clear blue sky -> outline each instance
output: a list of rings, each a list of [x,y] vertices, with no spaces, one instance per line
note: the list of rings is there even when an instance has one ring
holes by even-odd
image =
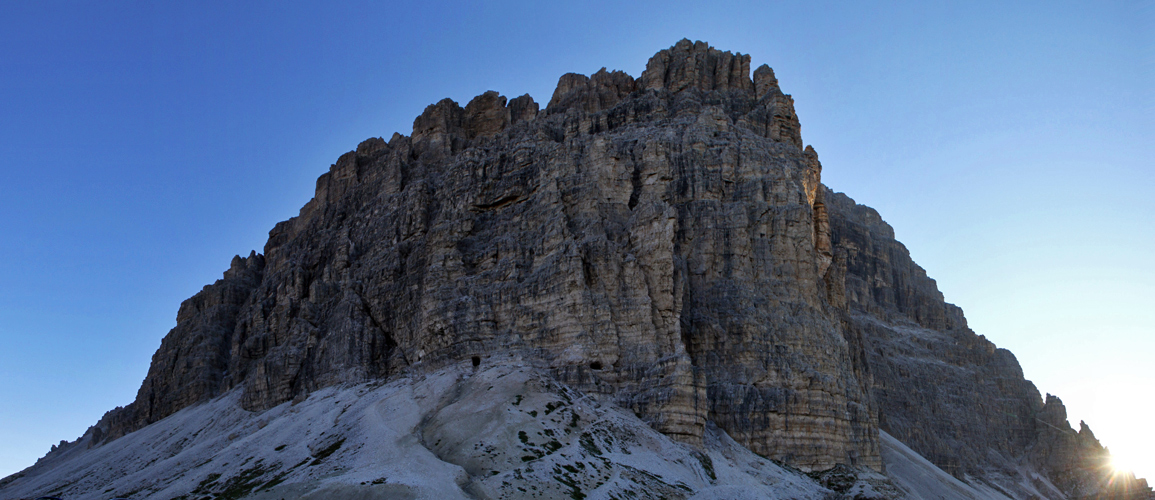
[[[179,303],[222,275],[233,255],[261,249],[273,224],[294,215],[313,194],[314,181],[338,156],[368,137],[410,132],[413,118],[427,105],[448,96],[462,103],[490,88],[512,98],[527,92],[544,105],[563,72],[593,73],[604,66],[639,76],[649,56],[685,37],[753,55],[753,65],[769,63],[798,106],[804,140],[819,152],[827,185],[879,210],[952,302],[964,308],[974,330],[1016,353],[1029,380],[1066,401],[1073,425],[1084,418],[1112,450],[1131,459],[1141,476],[1155,477],[1152,389],[1155,385],[1155,130],[1153,2],[919,2],[791,2],[519,3],[453,4],[413,2],[303,5],[280,2],[3,2],[0,14],[0,477],[26,467],[61,439],[76,439],[108,409],[131,402],[160,340],[173,325]]]

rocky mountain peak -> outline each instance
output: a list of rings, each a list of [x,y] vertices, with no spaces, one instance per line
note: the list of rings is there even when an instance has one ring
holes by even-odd
[[[437,368],[459,360],[513,352],[540,365],[564,383],[605,396],[668,435],[693,444],[701,441],[707,422],[714,422],[752,450],[812,470],[841,463],[880,468],[876,430],[868,390],[839,326],[840,311],[828,303],[823,278],[832,260],[817,153],[802,146],[792,102],[776,89],[770,69],[758,71],[764,95],[757,100],[747,57],[684,41],[654,56],[640,81],[620,71],[563,75],[544,114],[528,95],[512,100],[489,90],[462,106],[448,98],[429,106],[414,121],[412,136],[365,140],[318,179],[316,194],[298,216],[273,228],[263,257],[254,254],[185,304],[177,328],[166,337],[135,403],[105,419],[103,436],[118,436],[194,403],[236,389],[246,409],[265,409],[333,384]]]
[[[637,88],[634,78],[621,71],[607,71],[605,67],[590,76],[573,73],[564,74],[560,79],[547,108],[549,113],[559,113],[571,108],[587,113],[594,113],[612,108],[624,98],[634,92]]]
[[[745,449],[804,471],[836,471],[820,476],[833,484],[858,471],[875,475],[883,470],[880,430],[960,479],[979,478],[1011,496],[1056,498],[1099,492],[1104,451],[1085,424],[1075,433],[1057,396],[1041,398],[1010,353],[968,329],[962,310],[947,302],[877,212],[823,186],[818,153],[804,144],[793,104],[768,65],[750,72],[750,58],[684,39],[653,56],[638,79],[619,71],[563,75],[544,112],[528,94],[512,99],[488,90],[462,106],[448,98],[429,106],[414,121],[411,136],[366,139],[317,179],[316,192],[295,218],[275,224],[263,253],[234,258],[224,276],[181,304],[175,328],[164,337],[134,402],[110,412],[81,439],[99,447],[180,411],[226,395],[245,411],[262,412],[286,403],[299,403],[321,390],[512,361],[632,415],[660,434],[696,448],[721,433]],[[994,474],[992,470],[1045,477],[1046,481]]]
[[[764,64],[756,69],[753,75],[753,79],[756,99],[761,99],[768,95],[780,94],[781,90],[779,86],[778,81],[772,69],[768,65]]]
[[[480,137],[491,137],[502,131],[512,122],[510,110],[506,106],[507,99],[494,91],[488,91],[470,100],[464,109],[463,124],[463,130],[467,139],[472,139]]]
[[[665,90],[675,93],[689,89],[705,91],[722,90],[735,90],[753,93],[755,88],[754,83],[750,78],[750,56],[716,49],[701,41],[693,42],[685,38],[670,48],[660,51],[648,61],[646,68],[639,80],[639,89]]]

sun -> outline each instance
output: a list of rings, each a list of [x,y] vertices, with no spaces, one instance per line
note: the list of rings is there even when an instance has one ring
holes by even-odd
[[[1110,457],[1110,466],[1115,475],[1119,475],[1118,474],[1131,472],[1133,468],[1125,458],[1113,453]]]
[[[1121,454],[1112,453],[1108,451],[1110,458],[1108,463],[1111,471],[1112,480],[1122,479],[1129,476],[1133,477],[1138,474],[1135,469],[1146,469],[1149,464],[1141,457],[1132,456],[1125,453]]]

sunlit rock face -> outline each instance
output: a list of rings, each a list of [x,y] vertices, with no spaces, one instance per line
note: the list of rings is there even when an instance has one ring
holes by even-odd
[[[448,99],[428,107],[415,121],[412,135],[365,141],[318,179],[316,195],[295,218],[276,225],[262,254],[239,260],[244,282],[228,276],[186,302],[176,329],[165,339],[135,403],[105,419],[106,434],[116,437],[188,405],[236,388],[246,409],[265,409],[330,385],[383,377],[500,352],[520,351],[566,384],[610,398],[669,436],[696,444],[711,420],[751,450],[807,470],[851,464],[880,468],[875,418],[856,343],[844,337],[843,312],[829,303],[827,281],[831,252],[817,154],[802,143],[793,104],[767,66],[750,73],[750,58],[685,40],[653,57],[638,80],[621,72],[563,76],[545,111],[526,95],[512,100],[489,91],[463,106]]]

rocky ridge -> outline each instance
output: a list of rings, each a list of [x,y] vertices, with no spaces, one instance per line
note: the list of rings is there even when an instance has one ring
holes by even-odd
[[[414,122],[412,135],[365,140],[318,179],[316,193],[295,218],[276,224],[262,253],[236,258],[224,277],[181,305],[177,326],[165,337],[134,403],[108,413],[81,441],[98,447],[198,403],[231,393],[245,410],[260,411],[303,399],[322,388],[429,372],[460,362],[486,363],[495,353],[515,353],[559,382],[627,409],[667,436],[698,447],[713,424],[751,451],[806,471],[829,471],[841,465],[882,471],[879,428],[961,479],[988,484],[1011,497],[1103,494],[1102,449],[1089,432],[1073,432],[1057,399],[1044,402],[1010,353],[968,330],[961,310],[947,303],[876,213],[821,185],[821,165],[813,148],[804,146],[792,101],[765,64],[750,73],[750,58],[686,40],[654,56],[639,79],[618,71],[564,75],[544,111],[528,94],[511,100],[489,91],[461,106],[449,98],[430,106]]]
[[[1026,379],[1014,355],[970,330],[960,308],[945,302],[933,279],[911,259],[905,247],[895,239],[893,230],[873,209],[857,204],[843,193],[826,192],[830,220],[835,272],[846,307],[848,332],[863,339],[864,356],[873,380],[873,400],[877,405],[880,428],[948,472],[971,483],[988,485],[1005,495],[1016,498],[1146,498],[1152,493],[1145,480],[1111,470],[1108,454],[1082,421],[1078,433],[1071,428],[1060,398],[1048,394],[1044,400],[1033,383]]]

